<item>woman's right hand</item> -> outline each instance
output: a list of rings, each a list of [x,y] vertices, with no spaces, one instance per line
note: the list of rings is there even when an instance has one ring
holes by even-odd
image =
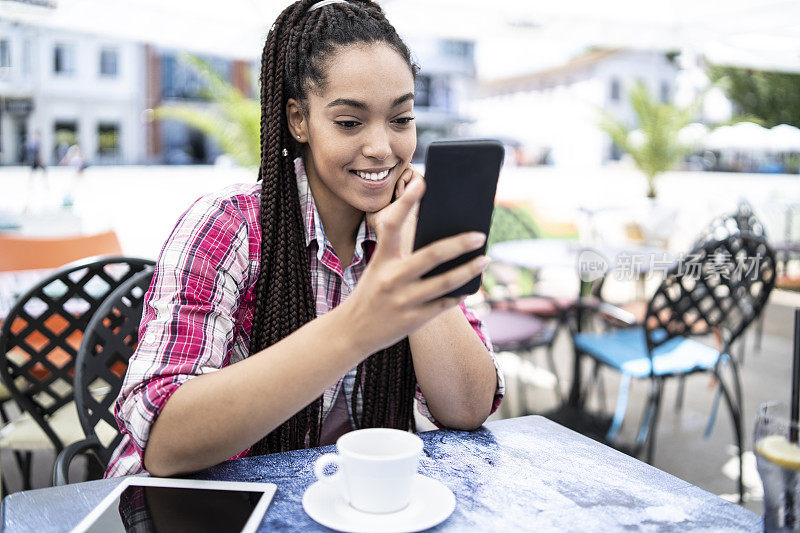
[[[378,236],[377,244],[370,261],[353,293],[339,307],[341,312],[348,313],[349,334],[353,336],[352,342],[360,352],[367,356],[404,338],[440,313],[458,304],[464,297],[449,297],[445,295],[466,283],[484,270],[489,262],[487,257],[481,256],[441,274],[423,279],[420,277],[437,266],[482,246],[487,236],[478,232],[468,232],[434,242],[416,251],[412,250],[417,220],[410,223],[408,218],[416,213],[425,189],[424,179],[418,175],[405,185],[400,196],[381,212],[380,227],[375,228]]]

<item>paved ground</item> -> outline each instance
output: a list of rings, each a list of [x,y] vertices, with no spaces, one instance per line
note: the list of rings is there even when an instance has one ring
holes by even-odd
[[[29,186],[27,168],[0,168],[0,211],[18,213],[29,203],[26,225],[30,231],[67,232],[75,230],[98,231],[110,227],[116,229],[126,254],[154,257],[180,213],[200,195],[239,181],[254,181],[254,172],[240,169],[205,167],[90,167],[73,193],[75,201],[72,211],[57,208],[72,181],[70,169],[55,168],[50,171],[48,184]],[[541,216],[551,220],[576,222],[586,227],[587,217],[580,207],[593,209],[612,204],[622,209],[598,212],[593,223],[595,229],[613,235],[620,216],[613,214],[645,212],[644,181],[637,173],[623,167],[596,170],[510,169],[502,176],[498,194],[501,199],[521,199],[531,202]],[[722,411],[710,439],[702,439],[713,393],[708,376],[697,375],[687,381],[684,408],[679,413],[672,408],[677,384],[667,384],[654,465],[718,495],[733,495],[736,490],[732,429],[726,412]],[[789,200],[800,201],[800,179],[796,176],[769,176],[678,172],[666,174],[659,183],[661,205],[673,210],[670,246],[677,253],[712,216],[733,209],[738,198],[746,198],[754,204],[773,235],[783,234],[785,219],[779,205]],[[745,432],[748,451],[752,446],[750,434],[757,404],[767,400],[788,400],[791,345],[791,314],[794,306],[800,306],[800,298],[790,294],[775,294],[766,312],[762,349],[755,353],[750,339],[743,376],[745,404]],[[530,373],[529,408],[541,413],[553,407],[552,376],[540,369]],[[645,382],[633,386],[628,415],[630,420],[623,429],[622,438],[630,438],[636,424],[647,389]],[[568,337],[558,340],[556,355],[559,373],[565,381],[570,372],[571,350]],[[35,459],[35,485],[46,486],[53,456],[42,451]],[[748,507],[760,513],[760,483],[752,465],[744,477],[750,489]],[[19,479],[9,453],[2,452],[2,465],[11,490],[19,489]],[[514,416],[519,398],[512,379],[504,410],[493,417]],[[545,280],[558,292],[571,292],[572,273]],[[614,406],[617,378],[609,373],[605,380],[608,409]],[[624,299],[630,295],[630,286],[614,289],[615,298]],[[540,367],[545,362],[542,354],[533,358]],[[515,361],[512,355],[505,360],[511,371]],[[72,471],[78,479],[81,474],[80,464]]]

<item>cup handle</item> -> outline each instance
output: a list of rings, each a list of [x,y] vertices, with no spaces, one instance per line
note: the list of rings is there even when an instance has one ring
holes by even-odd
[[[350,501],[349,495],[346,484],[343,477],[342,466],[339,456],[333,453],[328,453],[320,457],[315,461],[314,468],[314,474],[318,480],[335,485],[346,501]],[[334,464],[338,470],[333,474],[327,476],[324,472],[325,468]]]

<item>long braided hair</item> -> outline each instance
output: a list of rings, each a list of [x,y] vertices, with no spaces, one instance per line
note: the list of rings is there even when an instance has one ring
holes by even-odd
[[[277,342],[316,317],[316,307],[311,283],[309,262],[293,160],[302,154],[302,146],[290,135],[285,109],[287,99],[295,98],[307,114],[307,91],[326,88],[326,61],[338,50],[351,44],[387,43],[404,58],[416,80],[418,68],[411,59],[409,51],[378,5],[368,0],[350,0],[346,3],[334,3],[309,11],[316,0],[299,0],[288,7],[279,15],[268,35],[263,52],[261,68],[261,160],[258,179],[262,181],[260,209],[262,235],[260,269],[256,287],[256,298],[249,353],[254,354]],[[352,410],[356,414],[359,397],[362,404],[360,415],[355,417],[357,427],[387,427],[414,431],[413,400],[416,380],[407,339],[370,356],[358,365],[351,402]],[[251,450],[253,456],[319,445],[323,401],[320,396],[254,445]]]

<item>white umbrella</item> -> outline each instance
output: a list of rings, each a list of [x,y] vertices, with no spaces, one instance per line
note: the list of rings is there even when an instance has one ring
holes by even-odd
[[[704,142],[704,146],[709,149],[720,150],[734,150],[750,152],[757,151],[768,151],[771,145],[769,137],[769,131],[757,124],[750,122],[741,122],[731,126],[724,126],[717,129],[710,133]]]
[[[709,132],[708,128],[703,124],[695,122],[687,125],[678,132],[678,139],[681,144],[687,146],[693,146],[700,145],[707,136]]]
[[[786,124],[782,124],[769,129],[769,138],[771,151],[778,152],[800,152],[800,129],[796,127]]]

